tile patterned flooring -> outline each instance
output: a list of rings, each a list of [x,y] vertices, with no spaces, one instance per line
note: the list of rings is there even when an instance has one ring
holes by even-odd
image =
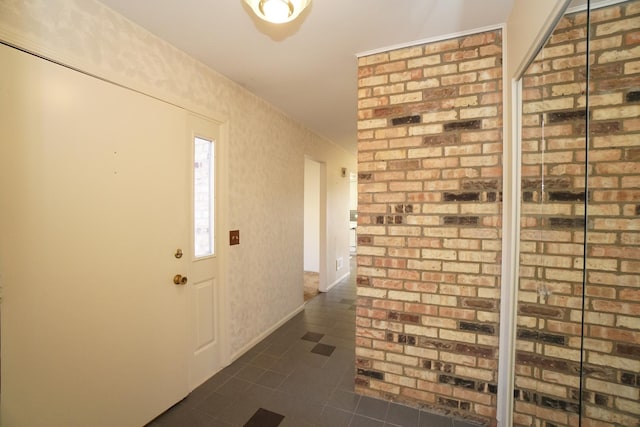
[[[304,427],[308,426],[329,427],[393,426],[422,427],[473,427],[473,424],[401,405],[359,395],[354,392],[355,362],[354,355],[355,337],[354,333],[356,289],[354,272],[351,277],[344,280],[327,293],[322,293],[308,301],[304,310],[258,344],[240,358],[193,391],[189,396],[147,425],[147,427],[253,426],[262,427]],[[352,272],[356,271],[352,259]]]

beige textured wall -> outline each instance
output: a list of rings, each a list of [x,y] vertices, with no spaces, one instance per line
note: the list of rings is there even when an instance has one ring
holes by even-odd
[[[317,160],[326,161],[328,170],[355,169],[355,157],[308,130],[249,92],[94,0],[51,0],[36,2],[0,0],[0,39],[89,73],[154,96],[192,111],[228,122],[228,170],[229,199],[220,201],[227,209],[229,228],[241,230],[241,245],[229,248],[227,271],[230,354],[238,354],[272,327],[300,308],[303,301],[302,285],[303,275],[303,169],[305,152],[309,151]],[[348,212],[349,188],[348,179],[338,181],[329,176],[330,208],[344,209],[345,219]],[[343,231],[340,222],[330,221],[327,241],[335,243],[326,258],[334,258],[338,252],[348,254],[347,225]]]
[[[349,173],[357,171],[356,156],[345,156],[343,150],[334,144],[327,145],[317,139],[310,139],[305,142],[305,154],[314,160],[325,164],[326,168],[326,210],[325,210],[327,229],[335,231],[326,233],[325,238],[326,252],[321,253],[321,264],[324,260],[326,275],[324,283],[329,288],[349,273],[349,215],[351,186],[349,180]],[[343,258],[342,268],[336,269],[336,262],[337,258]],[[342,177],[341,168],[346,168],[346,176]]]

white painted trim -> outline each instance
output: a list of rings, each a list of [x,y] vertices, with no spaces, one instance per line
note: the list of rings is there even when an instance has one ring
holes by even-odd
[[[356,58],[358,58],[391,51],[394,50],[406,48],[418,45],[432,43],[481,33],[503,28],[505,24],[500,24],[454,33],[414,41],[390,46],[357,53],[355,54]]]
[[[245,345],[230,357],[229,364],[233,362],[239,358],[269,335],[275,331],[298,314],[304,310],[305,305],[304,303],[301,305],[292,312],[258,336]]]
[[[217,279],[219,284],[218,291],[219,301],[228,301],[228,258],[229,246],[225,238],[229,229],[228,221],[229,173],[228,167],[229,163],[229,121],[227,117],[217,116],[210,114],[206,116],[187,110],[186,111],[190,114],[215,122],[219,129],[219,137],[217,141],[216,163],[217,173],[217,193],[216,198],[217,202],[217,221],[216,230],[220,235],[216,237],[217,242],[215,255],[218,259]],[[228,304],[219,304],[217,308],[219,310],[217,330],[220,343],[220,370],[232,363],[230,338],[231,322],[231,315]],[[191,391],[201,384],[193,384]],[[206,382],[207,378],[201,382]]]
[[[591,2],[591,10],[602,8],[615,5],[621,3],[627,2],[629,0],[604,0],[598,1],[596,0]],[[585,4],[573,6],[568,8],[565,13],[570,14],[585,11],[587,10],[588,5],[586,2]]]
[[[503,222],[501,287],[499,353],[497,408],[497,419],[499,427],[506,427],[513,425],[513,400],[515,357],[515,346],[517,315],[517,309],[520,233],[520,199],[519,194],[521,175],[520,165],[521,153],[519,141],[521,136],[520,123],[521,112],[520,99],[520,93],[521,80],[511,80],[512,92],[512,119],[514,123],[512,127],[512,148],[503,152],[503,163],[512,165],[504,168],[503,201]]]
[[[304,158],[318,163],[320,168],[319,175],[319,229],[319,277],[318,290],[321,292],[327,292],[330,287],[327,284],[327,279],[330,268],[328,265],[328,250],[327,245],[329,230],[327,220],[327,202],[328,198],[327,167],[327,161],[311,155],[305,154]]]
[[[219,137],[218,170],[218,186],[217,211],[219,224],[217,228],[224,233],[219,237],[218,254],[218,265],[219,297],[221,301],[229,301],[228,270],[229,266],[228,259],[229,246],[226,241],[226,234],[229,229],[229,205],[228,201],[230,196],[229,185],[229,167],[230,125],[229,118],[219,119],[219,129],[220,133]],[[227,366],[231,360],[231,340],[230,336],[231,324],[231,313],[229,309],[229,304],[220,304],[219,308],[220,312],[219,317],[220,324],[218,329],[220,342],[220,361],[222,366]]]
[[[511,99],[507,99],[507,92],[502,93],[505,107],[511,102],[511,140],[503,144],[503,219],[500,316],[498,383],[496,418],[499,427],[511,427],[513,423],[515,364],[515,355],[519,270],[520,224],[521,152],[520,142],[521,138],[521,77],[553,31],[565,12],[571,0],[561,0],[550,14],[513,76],[506,75],[508,70],[503,69],[503,81],[511,86]],[[508,40],[508,30],[505,25],[503,36],[503,52],[506,56]],[[504,123],[509,119],[508,108],[503,108]],[[503,63],[507,63],[505,56]]]
[[[328,286],[325,292],[327,292],[329,291],[335,286],[343,280],[350,276],[351,272],[350,271],[348,272],[339,278],[335,280],[332,284]]]
[[[551,34],[566,11],[566,8],[569,4],[571,0],[564,0],[559,1],[542,28],[541,31],[536,38],[534,43],[531,44],[529,49],[524,57],[525,59],[519,66],[514,74],[514,78],[518,79],[521,78],[525,71],[541,49]]]
[[[328,249],[329,231],[327,218],[328,200],[327,166],[327,162],[316,159],[313,159],[320,164],[320,219],[320,253],[319,292],[325,292],[329,289],[327,286],[328,275],[331,267],[328,264],[330,258],[328,255]]]

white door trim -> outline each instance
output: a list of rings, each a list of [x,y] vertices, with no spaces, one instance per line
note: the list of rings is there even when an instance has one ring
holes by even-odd
[[[220,352],[219,356],[221,369],[229,365],[232,360],[230,352],[230,314],[227,303],[229,299],[228,284],[229,213],[229,121],[227,117],[212,115],[204,115],[188,110],[189,115],[213,122],[219,128],[219,135],[216,141],[216,192],[216,257],[218,261],[217,267],[218,289],[218,297],[222,303],[218,305],[219,315],[217,316],[220,345]],[[191,390],[200,384],[190,384]]]

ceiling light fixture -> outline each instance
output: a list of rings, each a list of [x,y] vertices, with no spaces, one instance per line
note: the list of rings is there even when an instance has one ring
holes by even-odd
[[[262,19],[269,22],[279,24],[289,22],[295,19],[311,2],[311,0],[244,0],[252,9],[257,16]]]

